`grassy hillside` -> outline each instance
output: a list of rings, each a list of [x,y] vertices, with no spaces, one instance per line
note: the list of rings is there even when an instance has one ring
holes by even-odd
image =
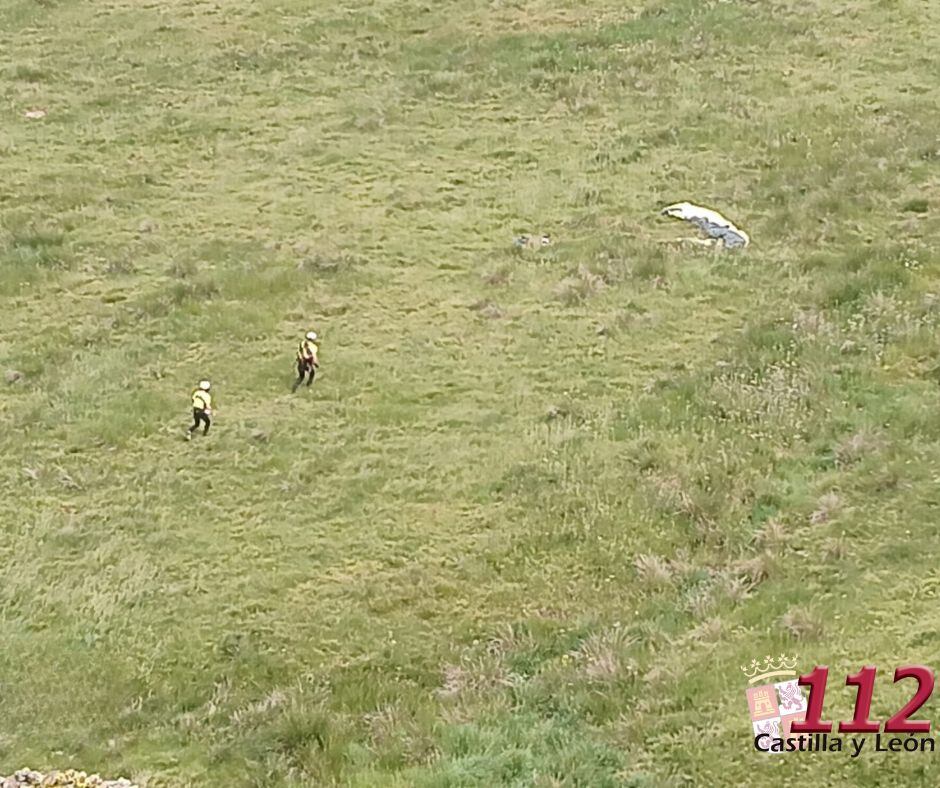
[[[939,4],[904,0],[637,0],[466,0],[462,2],[209,0],[5,0],[0,9],[0,369],[24,374],[0,391],[0,775],[25,764],[122,774],[159,786],[486,786],[875,785],[935,784],[938,766],[930,755],[763,757],[752,751],[740,664],[782,650],[833,669],[827,717],[849,717],[853,695],[837,684],[865,663],[881,667],[873,717],[883,719],[908,697],[886,677],[901,663],[938,663],[940,280]],[[670,242],[690,231],[657,216],[659,206],[683,198],[720,208],[752,235],[747,252],[723,254]],[[322,380],[291,396],[295,341],[312,326],[322,334]],[[213,379],[218,408],[212,434],[186,445],[190,388],[203,376]],[[513,249],[517,232],[551,232],[557,244],[539,253]],[[940,722],[935,700],[920,713]]]

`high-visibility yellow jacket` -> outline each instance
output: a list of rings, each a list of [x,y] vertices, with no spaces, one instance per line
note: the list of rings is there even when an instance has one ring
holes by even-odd
[[[299,346],[297,356],[298,361],[308,362],[312,362],[316,360],[318,351],[318,346],[314,343],[304,339]]]
[[[204,391],[201,389],[196,389],[192,395],[193,408],[197,410],[202,410],[207,412],[211,411],[212,398],[209,392]]]

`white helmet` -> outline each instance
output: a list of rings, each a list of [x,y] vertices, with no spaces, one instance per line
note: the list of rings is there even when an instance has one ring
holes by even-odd
[[[306,334],[306,339],[312,341],[316,340],[317,336],[316,332],[312,331],[311,331]]]
[[[205,391],[209,391],[211,387],[211,383],[207,380],[204,380],[199,383],[199,389]]]

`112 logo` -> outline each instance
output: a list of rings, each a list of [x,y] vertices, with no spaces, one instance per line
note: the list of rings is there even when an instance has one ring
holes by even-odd
[[[831,741],[830,749],[842,749],[842,744],[825,738],[836,727],[833,721],[823,719],[829,673],[828,666],[817,666],[810,672],[797,677],[795,657],[780,655],[777,659],[767,656],[763,662],[754,661],[741,669],[749,679],[746,693],[757,750],[776,752],[826,748]],[[871,719],[871,709],[876,685],[877,667],[868,665],[845,677],[845,685],[856,689],[852,719],[837,722],[838,734],[875,734],[875,750],[894,749],[893,745],[882,747],[880,734],[928,734],[932,728],[929,720],[911,719],[932,695],[936,678],[932,670],[922,665],[908,665],[897,668],[894,673],[894,684],[907,680],[915,682],[910,699],[895,713],[884,721]],[[909,749],[907,740],[899,739],[905,749]],[[804,697],[803,686],[809,690],[808,698]],[[859,751],[863,744],[854,745]]]
[[[897,668],[894,675],[894,684],[909,678],[917,681],[917,688],[910,700],[884,723],[883,731],[887,733],[928,733],[931,728],[931,722],[926,720],[910,720],[911,716],[919,710],[932,694],[935,682],[934,673],[924,665],[909,665]],[[838,733],[876,733],[882,730],[880,721],[870,719],[877,667],[865,666],[857,673],[845,676],[845,685],[857,687],[853,718],[849,721],[839,721]],[[827,666],[816,666],[812,672],[799,677],[798,684],[809,687],[809,698],[804,719],[793,723],[789,730],[795,734],[831,733],[833,728],[833,721],[822,720],[829,670]]]

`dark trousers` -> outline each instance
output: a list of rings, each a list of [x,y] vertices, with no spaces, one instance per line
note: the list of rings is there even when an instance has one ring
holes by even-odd
[[[310,362],[299,360],[297,366],[298,377],[293,385],[292,390],[295,391],[303,382],[309,372],[309,378],[307,381],[307,386],[311,385],[314,381],[316,373],[316,367]]]
[[[204,410],[194,408],[193,411],[194,424],[190,427],[189,432],[193,433],[199,428],[200,424],[204,424],[203,434],[207,434],[209,430],[211,423],[209,416]]]

